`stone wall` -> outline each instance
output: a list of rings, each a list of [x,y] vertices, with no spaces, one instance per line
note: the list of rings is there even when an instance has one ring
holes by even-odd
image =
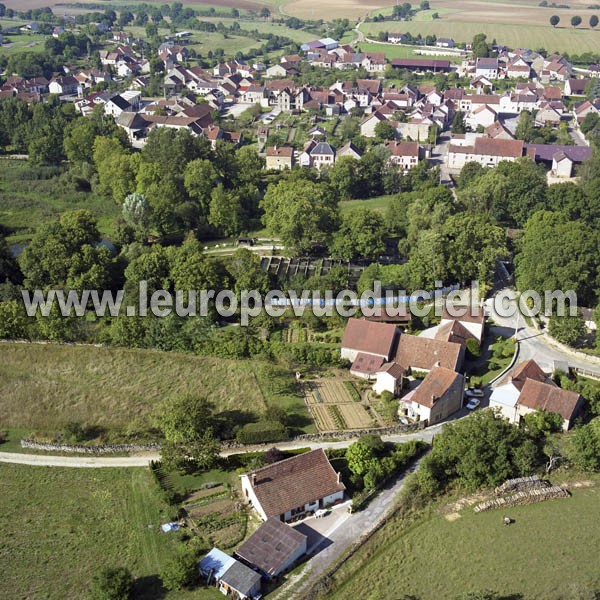
[[[89,446],[81,445],[72,445],[60,443],[42,442],[38,442],[27,439],[21,439],[21,448],[44,451],[57,452],[100,455],[103,454],[117,454],[139,452],[152,451],[156,452],[161,450],[161,444],[126,444],[104,445]]]

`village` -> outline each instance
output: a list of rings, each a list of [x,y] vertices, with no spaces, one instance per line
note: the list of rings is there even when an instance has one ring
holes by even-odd
[[[547,167],[549,180],[565,181],[574,176],[576,168],[592,154],[580,127],[588,114],[599,115],[599,100],[589,95],[600,72],[598,64],[576,69],[563,57],[555,54],[545,57],[531,50],[497,47],[494,58],[461,58],[459,65],[443,59],[415,58],[387,60],[383,53],[359,53],[352,46],[327,38],[303,44],[299,54],[282,56],[278,64],[247,63],[241,59],[220,63],[210,70],[191,65],[183,36],[174,36],[159,46],[158,57],[164,69],[164,98],[147,98],[144,92],[150,80],[150,61],[136,50],[135,39],[123,32],[113,33],[114,48],[98,52],[101,69],[73,70],[65,65],[65,72],[50,79],[9,76],[0,91],[0,98],[15,97],[31,102],[53,93],[66,102],[73,102],[80,113],[87,116],[98,106],[124,130],[133,147],[142,148],[150,131],[158,127],[186,130],[206,137],[214,145],[218,139],[237,145],[253,141],[266,159],[266,169],[280,170],[296,166],[331,169],[342,156],[360,159],[367,145],[383,144],[389,154],[389,161],[405,172],[433,157],[443,163],[443,175],[457,175],[467,162],[475,161],[487,168],[525,156]],[[321,70],[340,71],[340,80],[328,87],[296,83],[304,63]],[[532,143],[517,138],[518,118],[525,112],[532,116],[532,126],[554,142]],[[349,117],[359,118],[359,131],[341,147],[335,147],[329,133]],[[406,76],[435,82],[397,85],[392,80]],[[122,90],[119,94],[93,90],[112,81]],[[249,110],[252,114],[249,125],[238,121]],[[343,79],[354,71],[362,73],[364,78]],[[402,37],[390,33],[389,42],[401,43]],[[444,76],[444,87],[436,87],[435,77]],[[461,87],[452,87],[452,79],[462,82]],[[452,40],[438,41],[446,47]]]
[[[363,290],[384,279],[384,293],[402,284],[442,290],[419,317],[405,313],[325,318],[295,313],[291,301],[276,319],[259,315],[246,329],[236,313],[194,321],[188,330],[181,320],[96,320],[55,330],[21,322],[10,312],[5,344],[58,347],[57,352],[107,350],[80,371],[100,389],[114,378],[120,389],[86,394],[101,400],[93,417],[56,425],[48,408],[46,429],[12,420],[0,461],[34,468],[111,467],[149,503],[135,515],[136,551],[153,546],[144,577],[125,573],[130,586],[144,586],[140,597],[171,597],[171,592],[238,599],[348,597],[337,574],[361,547],[370,547],[389,523],[403,532],[423,510],[448,525],[502,508],[489,530],[499,537],[526,530],[520,507],[555,500],[580,502],[579,488],[594,487],[600,459],[594,456],[600,374],[598,309],[594,310],[596,273],[586,262],[575,275],[555,257],[570,254],[579,233],[567,230],[570,221],[595,222],[586,198],[600,133],[600,63],[585,65],[544,49],[510,48],[479,33],[471,44],[448,38],[383,32],[377,41],[386,51],[366,50],[376,42],[348,24],[342,35],[280,44],[261,56],[211,54],[210,67],[191,46],[191,33],[173,25],[153,46],[126,27],[93,22],[101,37],[48,76],[1,72],[0,101],[32,110],[45,106],[92,126],[73,153],[46,163],[16,152],[3,158],[20,177],[20,163],[34,164],[53,185],[66,181],[83,197],[94,194],[116,206],[95,208],[108,235],[84,209],[13,242],[7,250],[24,271],[19,286],[55,276],[37,272],[42,235],[76,241],[58,257],[81,267],[80,255],[102,263],[97,287],[131,289],[148,278],[157,290],[199,286],[256,288]],[[548,280],[584,291],[573,321],[526,313],[503,317],[493,303],[501,294],[517,305],[524,280],[541,290]],[[51,44],[66,44],[81,23],[65,14],[60,24],[42,27]],[[556,194],[521,202],[508,188],[539,181]],[[194,141],[180,166],[167,159],[171,140]],[[304,212],[283,214],[278,198],[299,204],[303,193],[314,195]],[[380,187],[338,181],[365,164],[361,182],[389,177]],[[584,231],[577,252],[593,255],[597,238]],[[74,377],[59,359],[47,384]],[[39,25],[33,20],[8,35],[41,36]],[[88,283],[67,268],[58,288]],[[99,490],[88,495],[103,502],[107,523],[117,511]],[[145,484],[123,475],[127,467],[144,467]],[[547,280],[534,279],[548,245]],[[480,275],[483,297],[474,301],[469,284]],[[359,250],[351,233],[352,225],[369,239]],[[529,170],[502,179],[506,163]],[[78,218],[93,232],[78,236]],[[563,251],[553,232],[572,243]],[[319,218],[297,234],[313,211]],[[384,166],[368,171],[374,155]],[[139,376],[129,360],[145,364]],[[140,378],[142,391],[127,387]],[[389,48],[408,51],[394,58]]]

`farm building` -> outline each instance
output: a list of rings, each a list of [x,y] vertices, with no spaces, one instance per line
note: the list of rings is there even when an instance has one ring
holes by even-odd
[[[451,325],[458,323],[468,331],[480,344],[483,337],[485,319],[485,314],[483,308],[462,306],[455,306],[450,309],[446,306],[442,314],[440,323],[441,327]]]
[[[479,137],[474,140],[473,145],[466,145],[450,144],[448,154],[448,164],[449,168],[461,169],[468,162],[477,162],[485,167],[496,167],[500,161],[513,161],[522,156],[524,147],[523,141],[519,140],[510,140],[498,138],[492,139]]]
[[[215,547],[202,559],[199,565],[199,571],[201,576],[206,579],[208,585],[214,584],[225,596],[231,595],[239,600],[244,600],[256,597],[260,594],[261,586],[261,575],[247,566]]]
[[[429,372],[436,366],[455,371],[460,370],[464,359],[465,349],[461,344],[447,341],[403,334],[400,338],[395,356],[393,360],[408,370]]]
[[[346,487],[341,481],[340,473],[336,473],[322,449],[318,449],[292,457],[243,475],[241,481],[244,497],[264,520],[274,517],[285,522],[302,517],[317,510],[334,504],[343,500]]]
[[[381,394],[385,391],[391,392],[395,397],[399,394],[402,388],[402,383],[404,372],[404,368],[396,362],[390,362],[383,365],[375,374],[376,381],[372,388],[377,394]]]
[[[563,418],[563,430],[568,430],[581,409],[582,401],[581,396],[577,393],[559,388],[541,369],[534,360],[529,360],[517,366],[513,373],[504,378],[494,390],[490,399],[490,407],[499,411],[502,416],[512,423],[518,424],[525,415],[538,410],[557,413]]]
[[[399,334],[399,330],[395,325],[370,321],[363,319],[349,318],[341,344],[341,357],[354,363],[359,353],[371,355],[383,359],[379,366],[385,362],[389,361],[394,346]]]
[[[421,384],[414,390],[408,393],[400,402],[400,411],[411,418],[421,421],[427,421],[428,425],[432,425],[441,421],[459,410],[462,406],[464,379],[462,375],[444,367],[434,367],[427,375]]]
[[[269,579],[274,578],[290,568],[297,560],[307,552],[307,537],[299,531],[273,517],[262,524],[234,554],[237,558],[254,568],[258,569],[265,578]]]

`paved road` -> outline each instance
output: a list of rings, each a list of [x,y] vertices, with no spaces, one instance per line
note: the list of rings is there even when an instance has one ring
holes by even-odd
[[[354,544],[370,532],[393,511],[396,497],[404,485],[405,481],[405,473],[390,484],[362,511],[348,516],[339,527],[329,534],[328,539],[331,543],[308,561],[303,569],[289,580],[280,590],[273,595],[273,600],[288,599],[302,599],[311,585],[345,552]],[[417,470],[420,460],[409,471]]]
[[[512,317],[503,317],[499,315],[491,299],[486,302],[488,313],[499,327],[505,327],[508,335],[517,331],[517,338],[520,348],[519,361],[534,359],[545,370],[549,371],[553,370],[555,361],[564,362],[571,367],[587,369],[600,372],[600,362],[597,358],[582,356],[573,352],[566,351],[553,343],[545,333],[527,326],[523,317],[516,312]],[[509,288],[505,290],[510,296],[509,304],[513,307],[516,303],[516,293]]]
[[[0,452],[0,462],[19,464],[43,466],[85,468],[120,467],[146,467],[151,462],[159,459],[159,453],[145,453],[141,455],[125,457],[81,456],[60,456]],[[282,450],[288,450],[302,448],[318,449],[337,448],[345,448],[356,441],[356,437],[351,439],[328,442],[283,442],[227,449],[221,452],[221,456],[225,457],[234,454],[265,451],[275,446]],[[413,433],[382,436],[382,440],[398,443],[416,439],[423,440],[430,444],[434,436],[441,430],[442,424],[440,424]]]

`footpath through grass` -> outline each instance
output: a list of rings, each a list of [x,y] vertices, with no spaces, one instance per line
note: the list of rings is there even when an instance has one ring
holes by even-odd
[[[450,521],[432,509],[417,523],[407,528],[399,519],[393,519],[354,555],[335,576],[336,582],[343,582],[326,597],[332,599],[362,598],[371,599],[398,598],[410,595],[421,600],[435,600],[454,597],[464,593],[485,590],[495,591],[503,597],[546,600],[592,598],[600,586],[598,559],[600,552],[600,478],[595,476],[595,486],[573,489],[571,498],[547,501],[542,503],[477,514],[471,509],[462,510],[458,519]],[[505,514],[515,521],[507,528],[501,521]]]

